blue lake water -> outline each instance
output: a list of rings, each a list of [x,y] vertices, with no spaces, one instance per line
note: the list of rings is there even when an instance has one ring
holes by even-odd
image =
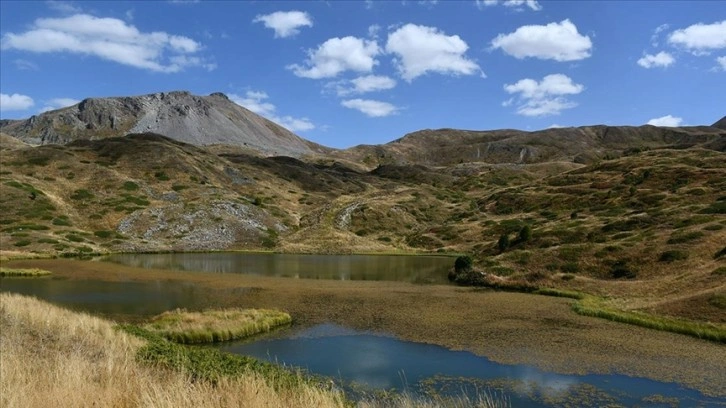
[[[246,343],[221,344],[219,348],[226,351],[302,368],[314,373],[332,377],[343,383],[356,383],[355,389],[394,389],[423,394],[430,389],[444,395],[454,395],[464,392],[475,398],[483,390],[507,396],[514,407],[590,406],[629,406],[652,407],[679,406],[726,407],[726,399],[710,398],[674,383],[664,383],[642,378],[636,378],[619,375],[566,375],[543,371],[527,365],[503,365],[465,351],[454,351],[435,345],[402,341],[393,337],[361,332],[334,325],[327,324],[308,328],[287,331],[281,335]]]

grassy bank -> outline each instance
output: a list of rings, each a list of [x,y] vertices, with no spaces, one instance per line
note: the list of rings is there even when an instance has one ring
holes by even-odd
[[[269,331],[273,328],[283,325],[290,324],[292,320],[289,314],[277,310],[257,309],[235,309],[213,310],[201,312],[189,312],[177,309],[178,310],[166,312],[153,318],[151,322],[143,327],[150,331],[157,333],[170,340],[183,344],[217,342],[243,338],[256,334]]]
[[[0,277],[34,277],[50,275],[52,273],[46,270],[34,268],[12,268],[0,267]]]
[[[206,355],[188,355],[181,351],[189,348],[158,339],[151,341],[117,330],[111,322],[62,309],[29,297],[3,293],[0,298],[0,338],[2,363],[0,367],[0,407],[54,406],[61,400],[66,407],[96,406],[151,407],[218,407],[239,406],[272,407],[343,407],[346,403],[340,395],[295,379],[295,374],[267,378],[273,372],[255,368],[254,360],[241,358],[235,363],[218,353],[215,360]],[[169,352],[160,351],[162,342],[168,344],[171,352],[176,352],[191,362],[183,365],[165,364],[162,356],[170,356]],[[207,374],[199,367],[206,364],[210,367],[229,367],[237,364],[237,376],[213,375],[208,373],[225,374],[225,369],[209,368]],[[211,378],[216,381],[199,381]]]
[[[726,343],[726,326],[722,325],[703,323],[649,314],[640,312],[619,310],[607,306],[601,298],[577,292],[543,288],[534,293],[549,296],[570,298],[578,300],[573,305],[573,309],[576,313],[587,316],[602,318],[617,322],[635,325],[647,328],[687,335],[698,338],[722,343]]]

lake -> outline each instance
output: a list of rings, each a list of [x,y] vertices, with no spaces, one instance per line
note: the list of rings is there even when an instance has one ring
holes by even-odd
[[[376,255],[309,255],[287,254],[233,253],[167,253],[163,254],[117,254],[104,257],[100,260],[136,267],[219,273],[235,273],[282,277],[312,279],[404,281],[418,283],[448,283],[448,272],[453,266],[455,258],[446,256],[398,256]]]

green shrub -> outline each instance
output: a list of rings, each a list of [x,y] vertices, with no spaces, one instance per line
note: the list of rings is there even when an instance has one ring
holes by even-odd
[[[517,241],[521,243],[525,243],[529,241],[531,239],[532,235],[532,231],[530,226],[529,225],[525,225],[519,232],[518,238]]]
[[[679,244],[689,242],[700,238],[704,236],[704,233],[699,231],[695,231],[677,235],[675,234],[670,237],[667,242],[669,244]]]
[[[101,231],[96,231],[95,230],[94,235],[100,238],[104,238],[105,239],[111,237],[114,233],[113,231],[105,230],[99,230]]]
[[[633,279],[637,277],[637,273],[630,268],[627,264],[627,261],[623,260],[619,260],[612,263],[610,274],[612,278],[617,279],[624,278],[629,279]]]
[[[74,191],[74,192],[70,197],[71,199],[76,200],[80,200],[91,199],[95,197],[92,193],[85,189],[79,189]]]
[[[52,221],[53,225],[62,226],[71,226],[71,224],[67,217],[68,216],[59,216],[61,217],[54,218]]]
[[[122,186],[123,189],[127,191],[135,191],[139,189],[139,185],[131,181],[126,181]]]
[[[712,275],[721,276],[726,276],[726,266],[722,266],[715,269],[711,272]]]
[[[714,254],[714,259],[717,259],[721,257],[726,256],[726,246],[719,251]]]
[[[176,191],[177,192],[181,191],[188,188],[188,186],[184,185],[176,184],[172,186],[172,190]]]
[[[155,172],[155,174],[154,175],[157,180],[162,181],[166,181],[170,180],[169,176],[165,173],[162,171],[158,171],[160,172]]]
[[[662,253],[659,258],[659,262],[666,262],[668,263],[676,261],[688,259],[689,255],[687,252],[676,250],[669,250]]]
[[[472,269],[473,261],[471,257],[467,255],[463,255],[465,256],[460,256],[456,258],[454,266],[456,272],[458,273],[470,271]]]
[[[68,234],[67,236],[66,234],[66,239],[72,242],[83,242],[85,241],[83,237],[73,234]]]
[[[509,236],[506,234],[502,234],[499,239],[497,245],[498,249],[502,252],[506,251],[509,248],[510,244]]]
[[[31,244],[31,241],[27,240],[21,240],[14,243],[14,246],[19,247],[23,247]]]

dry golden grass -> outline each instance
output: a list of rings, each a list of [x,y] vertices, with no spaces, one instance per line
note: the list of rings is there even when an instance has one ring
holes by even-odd
[[[35,299],[18,295],[3,293],[0,297],[0,390],[0,405],[7,408],[56,406],[60,403],[65,407],[226,407],[236,406],[273,407],[339,407],[345,404],[340,395],[313,387],[276,391],[261,377],[253,375],[233,380],[223,379],[214,385],[201,381],[191,381],[188,375],[141,365],[135,359],[135,352],[142,345],[142,341],[114,329],[111,322],[83,314],[71,312]]]
[[[144,327],[149,330],[158,333],[171,340],[181,343],[206,343],[239,339],[270,330],[275,327],[291,323],[292,319],[289,314],[277,310],[257,309],[247,309],[231,308],[220,310],[212,310],[201,312],[189,312],[181,309],[165,312],[153,318],[151,322]]]

